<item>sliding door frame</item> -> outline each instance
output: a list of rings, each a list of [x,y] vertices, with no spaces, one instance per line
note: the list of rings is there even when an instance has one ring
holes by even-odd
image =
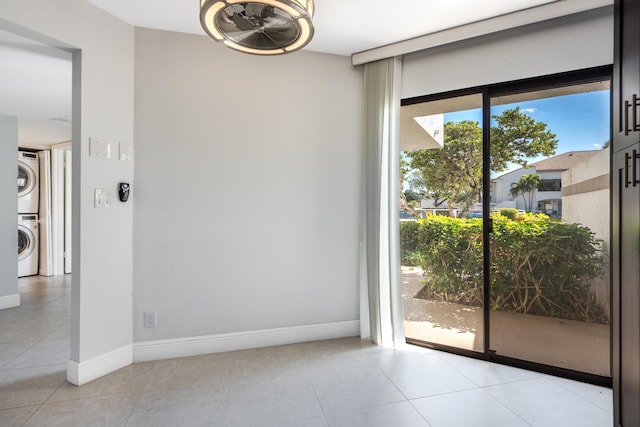
[[[483,98],[482,124],[483,146],[483,189],[483,212],[490,212],[490,191],[491,175],[489,158],[491,154],[490,145],[491,100],[495,97],[590,83],[613,78],[613,69],[611,65],[600,67],[502,83],[475,87],[436,94],[404,99],[400,102],[403,106],[474,94],[482,94]],[[612,388],[612,377],[596,375],[496,354],[491,348],[490,275],[490,250],[491,220],[485,215],[483,219],[483,265],[484,269],[483,308],[483,327],[484,351],[480,352],[408,338],[408,343],[502,364]],[[612,363],[613,324],[615,320],[610,312],[610,368]],[[613,307],[613,292],[610,292],[610,307]],[[612,195],[610,191],[610,211],[612,204]],[[609,131],[611,140],[612,124]],[[610,290],[612,285],[610,278]],[[611,167],[611,156],[609,161]]]

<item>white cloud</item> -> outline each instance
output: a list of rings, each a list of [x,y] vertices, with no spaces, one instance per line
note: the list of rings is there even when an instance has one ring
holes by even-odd
[[[527,113],[532,114],[536,112],[538,110],[535,108],[523,108],[522,111]]]
[[[593,143],[592,142],[592,146],[596,148],[601,148],[602,145],[601,144]]]

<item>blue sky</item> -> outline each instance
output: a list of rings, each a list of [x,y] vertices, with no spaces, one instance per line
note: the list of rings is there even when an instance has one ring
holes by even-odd
[[[603,143],[609,139],[610,116],[610,92],[606,90],[576,94],[523,102],[492,107],[491,115],[498,115],[506,109],[518,106],[534,119],[546,123],[548,129],[557,135],[558,143],[557,154],[569,151],[580,150],[591,150],[600,149]],[[445,121],[459,121],[467,119],[481,122],[481,108],[458,112],[445,114]]]

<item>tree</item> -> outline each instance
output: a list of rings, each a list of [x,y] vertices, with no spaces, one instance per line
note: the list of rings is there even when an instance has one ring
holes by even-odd
[[[442,149],[433,149],[413,151],[407,154],[410,166],[416,170],[419,182],[423,184],[430,195],[434,195],[436,199],[447,200],[451,203],[459,204],[469,209],[478,199],[480,193],[482,181],[482,132],[477,122],[466,120],[458,123],[452,122],[445,123],[444,130],[444,145]]]
[[[555,154],[558,141],[555,134],[546,129],[546,124],[535,120],[521,111],[518,106],[513,109],[506,109],[502,114],[492,116],[496,124],[490,128],[491,154],[490,167],[492,171],[501,172],[507,169],[510,163],[514,163],[523,167],[527,167],[527,159],[541,155],[549,157]]]
[[[510,193],[514,198],[522,194],[525,206],[525,211],[530,212],[532,211],[533,196],[537,188],[538,190],[542,182],[542,178],[539,174],[523,174],[517,182],[512,183]]]
[[[467,120],[459,122],[447,122],[444,126],[444,146],[440,149],[419,150],[405,153],[409,166],[413,169],[414,185],[419,184],[432,198],[449,201],[449,206],[456,205],[461,207],[463,215],[477,202],[481,201],[482,179],[482,131],[478,122]],[[558,143],[556,135],[546,129],[546,123],[536,121],[521,111],[519,107],[503,111],[500,115],[492,116],[494,123],[490,130],[491,155],[490,167],[493,172],[503,172],[513,163],[526,167],[527,159],[540,155],[550,156],[554,154]]]
[[[411,189],[406,189],[403,193],[407,202],[420,201],[421,197],[420,193],[417,192]]]
[[[405,212],[413,210],[409,205],[405,194],[402,190],[404,186],[404,183],[410,171],[409,163],[404,159],[402,155],[400,157],[400,165],[399,169],[400,173],[400,210]]]

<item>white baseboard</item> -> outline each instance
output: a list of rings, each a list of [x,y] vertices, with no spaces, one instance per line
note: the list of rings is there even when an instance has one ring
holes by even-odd
[[[16,293],[17,294],[13,294],[0,297],[0,310],[8,308],[18,307],[21,303],[20,294]]]
[[[132,354],[133,352],[132,345],[127,345],[111,352],[95,357],[84,362],[78,362],[70,360],[67,365],[67,381],[75,385],[80,386],[123,367],[130,365],[133,361]]]
[[[133,344],[133,363],[191,356],[289,344],[330,339],[360,336],[360,324],[358,320],[341,322],[252,331],[173,339],[142,342]]]

